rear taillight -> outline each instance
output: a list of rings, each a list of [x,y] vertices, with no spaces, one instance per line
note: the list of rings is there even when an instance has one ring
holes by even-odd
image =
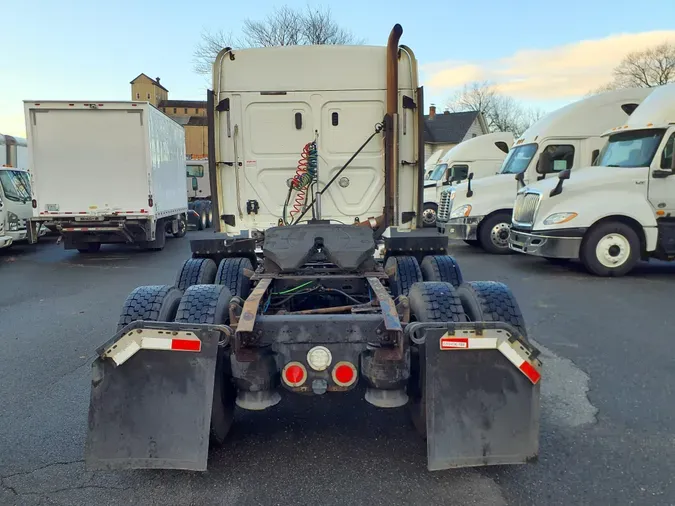
[[[352,364],[348,362],[342,361],[344,362],[338,362],[333,369],[332,373],[333,381],[338,385],[343,387],[347,387],[352,385],[357,379],[357,372],[356,367]]]
[[[154,206],[153,196],[149,196],[148,201],[148,205],[151,210]]]
[[[307,373],[306,369],[302,363],[298,362],[289,362],[284,368],[282,372],[282,377],[284,382],[288,385],[292,387],[298,387],[305,383],[307,377]]]
[[[35,210],[37,207],[37,201],[38,200],[34,199],[32,201],[32,206]]]

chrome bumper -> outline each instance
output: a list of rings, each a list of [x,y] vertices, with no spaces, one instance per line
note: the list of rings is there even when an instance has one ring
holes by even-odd
[[[541,257],[575,259],[579,258],[579,253],[583,237],[565,237],[545,235],[537,233],[527,233],[515,230],[512,227],[509,237],[509,248],[518,252]]]
[[[12,237],[8,236],[0,236],[0,249],[2,248],[9,247],[13,242],[13,241]]]
[[[463,240],[476,240],[478,226],[484,217],[482,215],[477,217],[465,217],[452,219],[446,222],[437,222],[437,230],[442,234],[447,235],[450,239]]]

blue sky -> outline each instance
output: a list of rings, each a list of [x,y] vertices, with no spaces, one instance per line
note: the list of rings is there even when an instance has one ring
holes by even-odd
[[[568,0],[562,3],[521,0],[510,1],[490,0],[467,2],[431,1],[423,3],[375,0],[342,0],[328,5],[337,21],[371,44],[384,45],[390,29],[398,21],[404,28],[402,42],[414,50],[421,65],[423,83],[427,88],[427,104],[434,100],[440,107],[458,86],[467,81],[489,79],[503,86],[503,90],[525,103],[551,109],[575,99],[610,76],[611,68],[628,50],[649,46],[664,40],[675,40],[675,2],[671,0],[644,0],[628,14],[631,3],[614,0]],[[3,48],[0,85],[0,132],[19,135],[24,133],[22,99],[66,99],[130,100],[130,80],[142,72],[152,77],[160,76],[172,99],[203,99],[206,80],[192,71],[192,53],[203,29],[223,29],[237,32],[245,18],[260,18],[282,3],[263,0],[252,2],[149,0],[142,1],[54,0],[7,1],[2,10],[0,44]],[[287,0],[287,6],[307,6],[307,1]]]

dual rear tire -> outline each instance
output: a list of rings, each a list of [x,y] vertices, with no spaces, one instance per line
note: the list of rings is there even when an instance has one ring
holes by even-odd
[[[527,340],[527,331],[522,313],[515,298],[509,288],[503,283],[488,281],[464,282],[456,288],[449,282],[430,281],[413,284],[409,292],[409,297],[412,321],[425,322],[465,322],[470,321],[501,322],[510,324],[523,338]],[[426,437],[426,394],[425,390],[426,378],[425,364],[426,360],[426,344],[411,346],[411,367],[408,388],[409,401],[408,406],[412,422],[416,429],[422,436]]]

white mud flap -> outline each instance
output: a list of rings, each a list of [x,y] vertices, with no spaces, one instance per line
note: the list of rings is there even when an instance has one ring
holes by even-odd
[[[539,443],[540,390],[541,364],[537,357],[539,352],[520,337],[515,329],[507,324],[477,322],[450,324],[425,323],[412,330],[414,341],[423,341],[426,358],[421,365],[425,370],[426,415],[428,470],[436,470],[464,467],[526,463],[537,459]]]
[[[98,350],[99,356],[92,365],[93,373],[85,454],[85,462],[87,470],[148,468],[165,469],[206,470],[216,361],[221,332],[198,325],[138,321],[129,325]]]

